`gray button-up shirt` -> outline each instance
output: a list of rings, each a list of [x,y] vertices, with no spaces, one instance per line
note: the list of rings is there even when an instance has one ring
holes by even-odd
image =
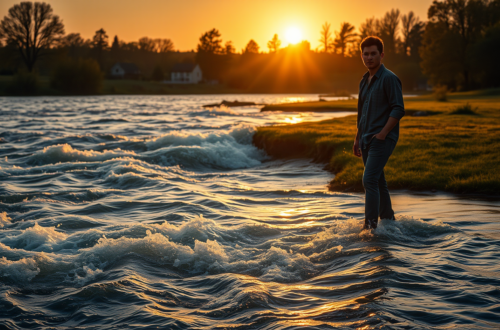
[[[382,64],[378,71],[372,78],[369,85],[365,86],[368,80],[369,72],[364,75],[360,83],[359,89],[358,108],[357,125],[360,132],[360,148],[366,148],[375,134],[380,133],[390,117],[401,119],[405,114],[402,91],[402,85],[399,78]],[[399,137],[399,123],[388,133],[387,137],[397,142]]]

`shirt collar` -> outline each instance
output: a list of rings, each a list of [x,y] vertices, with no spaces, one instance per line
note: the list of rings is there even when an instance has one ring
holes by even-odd
[[[380,76],[385,69],[384,63],[383,65],[382,63],[379,69],[375,75],[373,76],[375,77],[380,78]],[[363,75],[363,79],[367,79],[369,76],[369,71],[368,71]]]

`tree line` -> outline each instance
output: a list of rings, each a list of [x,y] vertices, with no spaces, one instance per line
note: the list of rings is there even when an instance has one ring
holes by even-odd
[[[239,53],[231,41],[223,41],[220,31],[214,28],[200,35],[196,51],[182,53],[176,50],[171,39],[153,39],[145,37],[133,42],[125,42],[115,36],[111,43],[105,29],[98,29],[92,39],[85,40],[79,33],[65,34],[63,22],[54,12],[49,4],[37,2],[23,2],[12,7],[0,23],[0,73],[13,73],[24,68],[29,72],[37,71],[43,74],[54,74],[58,66],[77,67],[92,66],[105,74],[116,61],[135,62],[144,74],[144,78],[162,80],[176,62],[199,63],[206,79],[219,81],[231,87],[258,92],[294,92],[325,91],[339,89],[355,89],[360,75],[364,71],[359,62],[359,43],[365,36],[376,35],[384,40],[386,57],[384,62],[402,79],[404,88],[408,90],[424,87],[427,80],[434,85],[443,85],[456,90],[499,86],[497,75],[500,68],[493,57],[500,45],[500,0],[435,0],[429,8],[427,20],[423,21],[411,11],[403,15],[398,9],[390,10],[381,17],[369,17],[357,28],[348,22],[342,22],[338,30],[333,31],[330,23],[324,22],[319,33],[319,47],[313,50],[307,40],[284,47],[277,33],[269,40],[265,52],[252,38]]]

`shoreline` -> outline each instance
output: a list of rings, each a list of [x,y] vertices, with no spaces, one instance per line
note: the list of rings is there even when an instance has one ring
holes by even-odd
[[[407,115],[402,119],[398,144],[385,169],[388,184],[391,190],[405,189],[417,192],[440,191],[455,194],[498,196],[500,192],[500,175],[497,170],[500,162],[500,96],[482,92],[457,93],[450,95],[448,102],[436,102],[426,95],[405,100]],[[352,144],[356,130],[356,115],[351,115],[323,121],[264,127],[259,127],[253,138],[253,144],[275,158],[307,158],[319,163],[326,163],[325,169],[336,175],[327,186],[330,191],[351,192],[364,192],[362,185],[363,163],[352,154]],[[474,110],[464,114],[456,111],[468,105]],[[424,116],[410,116],[417,111],[430,112]],[[324,102],[315,102],[318,107]]]

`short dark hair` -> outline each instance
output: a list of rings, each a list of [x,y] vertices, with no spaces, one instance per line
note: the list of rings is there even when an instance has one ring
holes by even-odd
[[[360,46],[361,53],[363,53],[363,50],[365,47],[376,46],[380,53],[383,53],[384,49],[384,44],[381,38],[374,36],[369,36],[365,38],[364,38],[361,43]]]

